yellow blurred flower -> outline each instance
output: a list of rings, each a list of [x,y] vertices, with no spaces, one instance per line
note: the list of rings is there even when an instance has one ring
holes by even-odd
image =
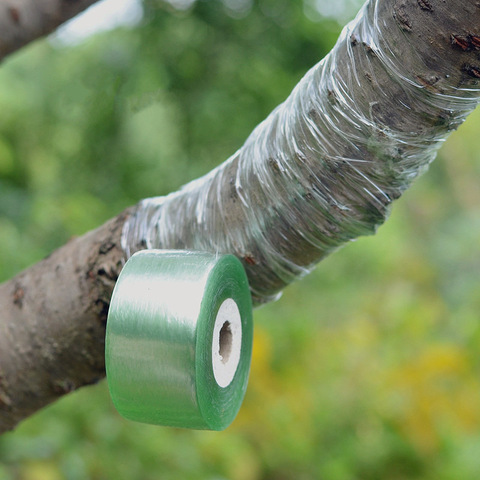
[[[454,343],[440,343],[427,346],[418,356],[392,370],[386,372],[383,385],[384,410],[382,414],[390,420],[424,453],[435,453],[439,448],[442,441],[449,432],[468,433],[480,429],[480,381],[467,352]]]

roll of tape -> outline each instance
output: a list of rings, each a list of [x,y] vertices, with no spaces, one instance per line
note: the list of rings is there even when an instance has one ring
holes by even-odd
[[[251,297],[245,272],[239,260],[232,255],[217,255],[199,252],[157,250],[145,250],[137,253],[128,260],[118,279],[112,297],[107,320],[105,353],[107,380],[112,400],[119,413],[128,419],[148,423],[198,429],[223,430],[233,421],[241,405],[246,389],[250,366],[253,333]]]

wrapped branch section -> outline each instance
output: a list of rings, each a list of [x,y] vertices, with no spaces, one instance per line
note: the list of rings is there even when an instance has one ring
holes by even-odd
[[[143,200],[124,226],[122,243],[127,257],[141,248],[176,248],[236,254],[242,261],[248,273],[254,300],[257,304],[275,299],[286,285],[310,271],[317,262],[340,246],[359,236],[373,233],[388,215],[389,207],[427,167],[450,132],[457,128],[478,103],[480,92],[480,62],[472,63],[479,49],[480,14],[478,5],[456,1],[444,2],[407,1],[385,2],[377,0],[366,4],[355,20],[345,27],[335,47],[327,57],[307,73],[285,102],[254,130],[241,149],[215,170],[171,195]],[[470,25],[458,24],[455,5],[468,10]]]

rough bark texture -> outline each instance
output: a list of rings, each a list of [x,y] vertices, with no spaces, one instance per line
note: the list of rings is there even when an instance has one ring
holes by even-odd
[[[61,396],[81,386],[94,383],[104,377],[104,340],[106,319],[111,292],[125,259],[120,243],[122,227],[129,210],[127,210],[98,229],[71,241],[48,257],[0,286],[0,432],[11,430],[21,420]]]
[[[71,242],[41,262],[0,286],[0,432],[12,429],[19,421],[68,391],[95,382],[104,375],[104,326],[111,292],[125,256],[120,244],[121,230],[133,211],[128,211],[93,232]],[[403,69],[413,74],[425,86],[426,94],[443,93],[466,97],[477,95],[480,78],[480,2],[465,2],[461,0],[386,0],[379,2],[377,23]],[[430,110],[428,98],[415,110],[401,85],[392,79],[380,65],[370,44],[368,32],[361,31],[344,41],[335,58],[337,75],[356,75],[356,90],[367,107],[371,119],[396,131],[415,132],[413,145],[405,144],[387,156],[383,150],[373,159],[375,151],[365,149],[366,162],[360,175],[375,179],[380,174],[392,185],[382,185],[387,195],[380,195],[352,212],[363,221],[369,221],[373,211],[378,218],[385,214],[387,203],[402,193],[394,174],[389,175],[396,161],[409,155],[409,149],[431,148],[430,136],[437,140],[438,130],[446,134],[458,126],[457,117],[440,116],[434,107]],[[270,235],[275,246],[289,262],[300,266],[315,263],[327,252],[314,247],[305,237],[297,234],[301,225],[290,224],[270,210],[265,212],[263,235]],[[264,295],[280,290],[286,283],[256,251],[241,252],[254,290]],[[240,234],[245,211],[228,193],[231,189],[231,176],[226,172],[215,190],[227,215],[220,214],[215,218],[227,228],[231,220]],[[345,176],[341,169],[328,169],[325,181],[348,197],[350,184],[340,182]],[[243,188],[243,196],[249,195],[253,205],[260,203],[256,189],[262,188],[256,176],[247,176]],[[187,223],[193,221],[191,214],[177,216],[177,222],[186,222],[177,230],[190,236]],[[280,125],[276,130],[266,132],[275,139],[285,134]],[[305,202],[303,219],[299,217],[300,222],[307,223],[311,208]],[[351,141],[340,147],[342,157],[348,157]],[[186,243],[187,238],[175,238],[169,248]],[[317,121],[315,109],[308,109],[310,121]],[[327,237],[333,238],[337,233],[326,224]],[[359,72],[349,71],[352,55]],[[276,171],[276,161],[266,158],[267,165]],[[279,174],[276,183],[281,191],[283,178]],[[207,201],[203,208],[213,210],[213,205]],[[236,165],[234,161],[229,164],[233,176]],[[216,230],[206,230],[202,233],[207,237]],[[132,250],[144,246],[138,243],[130,246]],[[327,87],[324,94],[335,100]],[[195,202],[186,205],[195,212]],[[335,132],[337,145],[342,133]],[[314,168],[313,159],[308,159],[309,165]],[[304,124],[298,122],[300,132]],[[382,167],[382,159],[389,164]],[[311,199],[306,192],[305,201]]]
[[[94,3],[99,0],[3,0],[0,3],[0,60],[7,55],[17,50],[28,43],[33,41],[38,38],[50,33],[60,25],[73,17]]]

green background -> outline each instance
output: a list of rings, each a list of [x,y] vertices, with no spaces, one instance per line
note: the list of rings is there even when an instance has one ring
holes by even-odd
[[[190,431],[137,424],[122,419],[112,408],[105,382],[75,392],[22,423],[16,431],[0,437],[0,479],[43,480],[72,479],[223,479],[240,480],[275,479],[376,480],[425,479],[440,480],[477,479],[480,468],[480,327],[480,210],[479,111],[445,143],[431,169],[395,204],[391,216],[375,237],[361,238],[322,262],[310,276],[286,289],[282,299],[255,311],[255,339],[251,377],[244,405],[232,426],[222,433]],[[75,236],[97,226],[143,197],[165,194],[216,166],[239,148],[254,126],[282,101],[310,66],[318,62],[334,43],[341,26],[312,13],[311,5],[289,0],[259,0],[239,11],[226,7],[233,2],[199,1],[183,13],[157,0],[145,2],[145,20],[137,27],[100,34],[74,47],[40,41],[6,60],[0,68],[0,279],[4,281]]]

